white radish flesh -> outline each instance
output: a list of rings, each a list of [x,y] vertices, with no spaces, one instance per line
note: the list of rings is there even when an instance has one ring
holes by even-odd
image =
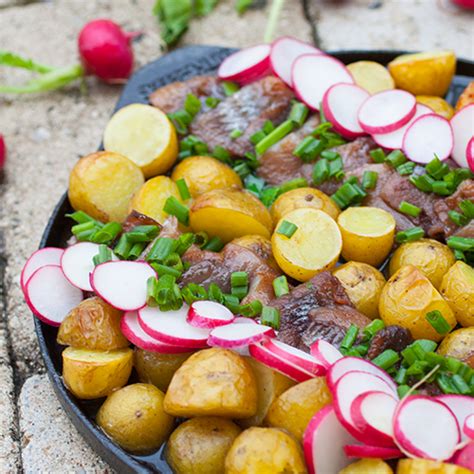
[[[474,135],[474,104],[471,104],[464,107],[453,116],[450,121],[453,130],[454,138],[454,146],[452,152],[452,156],[459,166],[467,168],[468,166],[466,151],[468,143]]]
[[[232,323],[237,324],[258,324],[257,321],[249,317],[239,316],[237,316],[232,322]]]
[[[267,337],[271,337],[275,336],[274,332],[272,328],[264,325],[244,324],[229,324],[212,329],[207,342],[209,346],[226,348],[230,349],[239,347],[248,346],[249,344],[258,342]]]
[[[228,308],[219,303],[211,301],[197,301],[192,303],[188,311],[187,320],[190,324],[196,327],[209,328],[213,328],[224,325],[229,324],[234,320],[234,316]]]
[[[400,458],[404,456],[400,450],[396,448],[376,446],[364,445],[345,445],[344,448],[345,455],[351,458],[370,458],[391,459],[395,459]]]
[[[474,135],[469,141],[467,145],[466,154],[467,160],[467,164],[470,170],[474,173]]]
[[[465,435],[471,439],[474,439],[474,414],[472,414],[466,418],[464,422],[463,431],[464,435]]]
[[[25,291],[25,286],[29,279],[33,274],[37,270],[42,267],[48,265],[60,265],[61,258],[63,253],[64,253],[64,249],[52,247],[45,247],[34,252],[29,258],[26,262],[21,273],[20,281],[23,292]]]
[[[339,359],[343,358],[343,356],[339,350],[334,346],[323,339],[319,339],[312,344],[310,348],[311,355],[328,368],[334,364]]]
[[[435,398],[445,404],[454,414],[458,422],[461,431],[462,433],[462,428],[467,417],[474,412],[474,399],[471,397],[463,395],[451,395],[448,394],[444,395],[440,395]],[[462,441],[466,441],[468,439],[465,434],[461,433],[461,437]]]

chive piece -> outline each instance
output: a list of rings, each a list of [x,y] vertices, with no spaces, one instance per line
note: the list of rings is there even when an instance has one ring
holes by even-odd
[[[269,120],[266,120],[262,127],[262,131],[267,135],[272,132],[275,128],[274,124]]]
[[[301,158],[307,152],[306,150],[310,148],[312,144],[316,142],[317,141],[314,137],[310,136],[307,136],[301,141],[293,151],[293,155]]]
[[[240,309],[240,304],[239,299],[235,296],[231,294],[224,294],[224,305],[235,314],[239,313]]]
[[[184,178],[179,178],[175,183],[177,187],[180,194],[182,200],[185,201],[191,198],[191,195],[188,187]]]
[[[231,287],[235,287],[248,286],[249,282],[249,280],[248,273],[244,271],[240,271],[236,272],[231,273]]]
[[[396,234],[395,239],[397,243],[413,242],[414,241],[421,239],[424,235],[424,230],[420,227],[415,227],[408,229],[405,231],[401,231]]]
[[[426,339],[420,339],[411,344],[411,346],[419,346],[426,352],[430,352],[435,351],[437,347],[437,343],[433,341]]]
[[[415,167],[415,163],[413,162],[406,162],[406,163],[399,165],[396,169],[399,174],[403,176],[412,174],[414,170]]]
[[[176,242],[174,246],[174,251],[177,255],[182,256],[194,243],[201,242],[204,237],[207,239],[207,233],[203,237],[203,233],[194,234],[187,232],[189,233],[184,233],[180,235]]]
[[[386,158],[386,162],[388,163],[395,168],[403,164],[407,161],[407,159],[401,150],[392,150]]]
[[[211,301],[213,301],[217,302],[221,304],[224,302],[224,297],[222,291],[217,284],[213,283],[212,282],[209,286],[208,291],[208,296]]]
[[[128,256],[129,259],[137,259],[141,254],[145,248],[146,246],[146,242],[134,242]]]
[[[341,158],[341,155],[337,152],[329,150],[325,150],[321,152],[321,157],[326,159],[330,161],[335,160]]]
[[[265,186],[265,181],[261,178],[259,178],[251,174],[245,179],[244,184],[246,189],[252,192],[258,197],[264,188]]]
[[[303,162],[313,162],[317,157],[321,155],[326,148],[328,144],[327,140],[323,137],[317,139],[313,137],[308,137],[313,139],[307,142],[305,147],[300,151],[300,157]]]
[[[427,369],[428,369],[428,363],[424,361],[420,360],[416,360],[411,366],[407,368],[407,376],[414,376],[421,377],[425,374]]]
[[[398,385],[402,385],[406,383],[407,379],[407,373],[406,375],[407,369],[403,367],[400,367],[396,374],[394,378],[394,380]]]
[[[360,197],[359,190],[352,184],[348,182],[339,187],[339,188],[331,197],[335,199],[341,209],[348,207],[352,203],[354,199]]]
[[[460,375],[456,374],[454,374],[451,378],[452,383],[460,394],[466,395],[470,393],[470,388],[469,386]]]
[[[457,373],[460,369],[462,365],[462,363],[460,360],[453,357],[447,357],[443,358],[442,356],[438,356],[444,359],[444,364],[447,370],[453,373],[453,374]]]
[[[204,250],[216,252],[219,252],[224,247],[224,243],[222,241],[218,236],[215,236],[210,239],[209,239],[207,243],[201,247]]]
[[[291,238],[298,228],[295,224],[285,220],[283,220],[276,232],[281,235],[283,235],[289,238]]]
[[[218,98],[214,97],[207,97],[205,100],[205,104],[210,108],[214,108],[222,101]]]
[[[281,275],[273,280],[273,287],[275,295],[277,298],[289,293],[289,287],[287,279],[285,275]]]
[[[368,189],[374,189],[376,186],[378,178],[378,173],[374,171],[366,171],[363,173],[362,182],[362,187],[367,190]]]
[[[397,388],[397,393],[400,399],[404,398],[411,389],[410,386],[406,385],[399,385]]]
[[[325,159],[321,159],[314,165],[312,175],[314,185],[319,185],[321,184],[328,179],[329,175],[329,165],[327,160]]]
[[[384,163],[386,159],[386,156],[384,152],[381,148],[377,148],[377,149],[370,151],[369,153],[372,159],[375,163]]]
[[[291,180],[284,183],[280,186],[280,194],[299,188],[308,186],[308,181],[304,178],[295,178]]]
[[[174,250],[176,246],[176,242],[174,239],[167,237],[161,237],[155,241],[147,255],[146,260],[149,261],[157,261],[161,262],[165,260]]]
[[[146,302],[148,306],[155,307],[157,306],[156,297],[158,282],[156,278],[157,277],[149,277],[147,281],[147,293]]]
[[[455,236],[453,236],[448,238],[446,242],[447,242],[448,247],[449,247],[456,250],[467,251],[474,251],[474,238],[461,237]]]
[[[385,327],[385,325],[383,321],[379,319],[375,319],[370,323],[364,327],[363,331],[365,338],[369,340],[379,331]]]
[[[258,316],[262,311],[263,306],[261,302],[258,300],[253,300],[253,301],[249,303],[244,305],[240,305],[238,312],[243,316],[252,318]]]
[[[281,124],[256,145],[256,151],[258,155],[262,155],[266,150],[278,142],[287,135],[293,130],[294,126],[293,122],[291,120],[287,120]]]
[[[239,303],[248,293],[248,287],[246,286],[238,286],[236,287],[232,287],[231,290],[231,294],[239,299]]]
[[[448,215],[451,221],[455,223],[458,226],[462,226],[468,223],[468,219],[465,215],[458,212],[454,210],[450,210],[449,212],[448,210]]]
[[[400,212],[413,217],[418,217],[421,212],[421,208],[418,207],[404,200],[400,202],[399,207]]]
[[[182,274],[182,272],[172,267],[158,263],[154,262],[150,264],[160,277],[164,276],[165,275],[169,275],[175,277],[177,280]]]
[[[250,136],[249,141],[254,145],[256,145],[261,141],[267,136],[265,132],[263,130],[259,130]]]
[[[451,329],[451,327],[442,314],[439,310],[435,310],[427,313],[425,317],[430,324],[435,330],[438,334],[443,335],[447,334]]]
[[[411,366],[412,364],[418,360],[414,350],[412,349],[414,348],[409,346],[400,352],[404,360],[407,364]]]
[[[199,99],[195,96],[192,94],[188,94],[185,100],[184,105],[184,109],[190,116],[194,118],[194,116],[198,114],[201,109],[201,103]]]
[[[131,231],[125,234],[128,241],[134,244],[138,242],[148,242],[151,240],[146,233]]]
[[[444,181],[434,181],[432,184],[432,190],[435,194],[443,196],[448,196],[452,193],[452,189],[448,183]]]
[[[76,223],[81,224],[88,222],[96,222],[95,219],[90,216],[84,212],[82,211],[76,211],[71,214],[65,214],[66,217],[73,219]]]
[[[361,356],[365,356],[368,353],[369,345],[364,343],[365,344],[359,344],[353,347]]]
[[[221,85],[226,96],[230,96],[236,93],[240,89],[239,85],[233,82],[229,81],[223,81],[222,80]]]
[[[434,352],[427,352],[426,354],[425,352],[424,360],[427,361],[430,366],[430,367],[434,367],[438,364],[441,368],[442,367],[446,365],[446,361],[444,357]]]
[[[173,252],[164,259],[163,264],[167,266],[169,266],[178,270],[181,271],[183,270],[183,263],[180,257],[177,253]]]
[[[301,127],[305,121],[308,115],[309,111],[308,107],[302,103],[296,101],[293,105],[290,112],[288,119],[293,122],[297,127]]]
[[[231,139],[236,139],[243,135],[243,132],[241,130],[235,129],[232,131],[231,131],[230,135],[229,135]]]
[[[414,175],[410,176],[409,181],[414,185],[420,190],[427,193],[432,191],[432,186],[434,182],[435,182],[433,178],[427,174],[426,174],[416,176]]]
[[[462,201],[458,204],[458,206],[466,217],[466,218],[470,219],[474,219],[474,201],[472,201],[467,199]]]
[[[329,161],[329,177],[335,177],[339,172],[343,170],[343,162],[341,157],[339,155],[339,157],[333,160]]]
[[[224,148],[223,147],[218,145],[214,149],[212,153],[212,156],[220,161],[221,161],[228,164],[230,162],[231,156],[229,152]]]
[[[189,210],[186,206],[179,202],[177,198],[171,195],[166,201],[163,210],[167,213],[176,217],[180,223],[186,226],[189,225]]]
[[[233,169],[240,177],[243,181],[251,172],[251,171],[249,167],[245,162],[243,162],[236,164],[233,168]]]
[[[385,370],[391,367],[400,360],[399,354],[395,351],[391,349],[387,349],[372,360],[371,362],[376,365]]]
[[[436,381],[438,385],[444,393],[449,394],[457,394],[457,389],[456,389],[451,381],[450,377],[443,373],[441,373],[436,377]]]
[[[172,121],[175,126],[176,130],[180,135],[184,135],[188,133],[188,127],[193,120],[193,116],[189,114],[186,110],[179,110],[168,114],[168,118]]]
[[[132,243],[127,240],[126,234],[124,234],[123,233],[114,249],[114,253],[121,258],[126,260],[128,257],[132,247]]]
[[[260,199],[262,202],[266,207],[270,207],[281,193],[281,191],[279,187],[268,187],[263,190],[260,195]]]
[[[428,174],[437,180],[442,179],[450,171],[449,167],[446,163],[442,163],[436,155],[435,158],[425,165],[425,169]]]
[[[93,260],[94,266],[107,262],[112,260],[112,253],[110,249],[104,244],[100,244],[99,246],[99,250],[98,254],[93,257]]]
[[[72,226],[71,230],[73,234],[77,236],[79,234],[86,231],[94,231],[95,233],[96,226],[96,222],[94,221],[88,221],[83,223]]]
[[[339,347],[345,350],[349,350],[353,345],[357,337],[359,330],[359,328],[353,324],[351,324],[344,337]]]
[[[278,309],[268,306],[263,306],[261,313],[261,317],[260,318],[261,324],[269,326],[276,330],[278,330],[280,326],[280,314]]]

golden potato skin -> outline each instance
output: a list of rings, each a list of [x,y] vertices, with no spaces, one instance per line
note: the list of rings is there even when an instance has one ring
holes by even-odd
[[[390,275],[393,275],[400,268],[405,265],[413,265],[422,271],[428,278],[436,289],[439,289],[444,275],[455,262],[454,254],[448,246],[432,239],[420,239],[420,240],[403,244],[397,248],[390,259],[389,268]]]
[[[470,104],[474,103],[474,81],[471,81],[462,93],[459,98],[456,104],[455,110],[458,111],[464,107]]]
[[[60,325],[57,338],[58,344],[73,346],[71,347],[103,351],[107,351],[125,348],[129,346],[129,342],[123,335],[120,329],[120,323],[123,313],[111,306],[99,297],[93,297],[82,301],[79,305],[70,312]]]
[[[398,463],[396,474],[472,474],[472,471],[463,467],[453,464],[424,459],[401,459]]]
[[[437,352],[441,354],[441,355],[454,357],[461,360],[466,363],[472,368],[474,368],[474,327],[464,328],[458,329],[448,334],[443,340],[439,346]]]
[[[134,366],[138,374],[139,380],[144,383],[151,383],[164,392],[168,389],[169,384],[174,374],[183,363],[193,353],[191,352],[180,354],[165,354],[147,351],[139,348],[135,348],[134,355]]]
[[[434,96],[419,95],[416,96],[417,102],[427,106],[431,109],[436,113],[442,116],[447,119],[451,119],[454,114],[454,108],[445,100],[443,98]]]
[[[164,406],[166,412],[172,415],[185,417],[204,416],[220,416],[232,418],[244,418],[255,415],[257,408],[257,389],[254,375],[250,367],[243,357],[232,351],[218,348],[212,348],[197,352],[187,359],[176,372],[172,379],[166,394]]]
[[[275,269],[279,269],[279,268],[273,256],[272,248],[270,240],[260,235],[246,235],[232,240],[232,243],[248,249],[252,251],[265,261],[268,265]]]
[[[381,459],[373,458],[365,458],[357,461],[347,466],[340,471],[339,470],[339,474],[393,474],[393,471],[389,465]]]
[[[214,417],[200,417],[186,421],[177,427],[171,435],[166,445],[166,459],[175,474],[224,474],[225,458],[231,446],[241,431],[239,427],[230,420]]]
[[[474,269],[470,266],[462,261],[457,261],[446,273],[443,278],[439,290],[441,294],[448,302],[452,309],[459,324],[465,327],[474,326]]]
[[[332,402],[332,397],[326,383],[325,377],[316,377],[293,386],[283,393],[272,403],[265,419],[266,424],[273,427],[285,429],[297,439],[301,441],[305,430],[309,422],[316,412]]]
[[[226,458],[225,465],[225,474],[274,474],[278,473],[293,474],[306,474],[307,470],[302,451],[300,446],[293,437],[281,430],[274,428],[268,428],[252,427],[240,434],[234,442]]]
[[[386,281],[382,273],[378,270],[370,265],[360,262],[350,261],[338,267],[333,271],[333,275],[338,278],[356,309],[371,319],[375,319],[379,317],[378,305],[381,293]]]
[[[439,342],[443,336],[438,333],[426,319],[425,314],[438,309],[453,329],[457,323],[452,311],[448,304],[442,297],[425,275],[419,269],[412,265],[407,265],[400,268],[388,281],[382,291],[379,302],[379,315],[386,325],[399,325],[409,330],[415,339],[424,338]]]
[[[103,151],[94,153],[81,158],[76,164],[70,174],[68,195],[72,207],[76,210],[81,210],[93,217],[103,222],[115,221],[123,222],[127,216],[130,199],[144,182],[143,174],[139,167],[122,155],[116,153]]]
[[[96,419],[99,426],[118,444],[125,450],[139,454],[146,454],[158,449],[168,437],[173,427],[174,421],[173,417],[164,412],[163,407],[164,394],[157,388],[150,384],[137,383],[125,387],[110,394],[99,410]]]

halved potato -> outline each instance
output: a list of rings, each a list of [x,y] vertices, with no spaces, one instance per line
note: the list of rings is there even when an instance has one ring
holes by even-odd
[[[358,61],[348,65],[347,67],[354,79],[355,83],[366,90],[371,94],[395,88],[395,82],[387,69],[382,65],[373,61]]]
[[[467,364],[472,368],[474,368],[474,325],[473,327],[469,327],[457,329],[447,335],[442,341],[438,348],[437,352],[441,354],[441,355],[454,357],[461,360]]]
[[[393,471],[389,465],[381,459],[375,458],[364,458],[352,463],[346,467],[341,470],[338,474],[393,474]]]
[[[445,100],[443,98],[434,96],[418,95],[416,98],[417,102],[427,106],[431,109],[436,113],[444,117],[449,120],[454,114],[454,108]]]
[[[398,463],[396,474],[472,474],[472,471],[463,467],[453,464],[437,461],[425,459],[401,459]]]
[[[109,121],[105,129],[103,140],[105,150],[122,154],[127,157],[140,167],[146,178],[162,174],[169,170],[176,160],[178,155],[178,143],[176,131],[173,125],[166,115],[158,108],[143,104],[130,104],[117,111]]]
[[[459,97],[455,107],[455,111],[457,111],[470,104],[474,103],[474,81],[471,81]]]

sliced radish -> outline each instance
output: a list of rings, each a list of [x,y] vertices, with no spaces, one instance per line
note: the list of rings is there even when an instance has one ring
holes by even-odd
[[[451,410],[443,403],[431,397],[417,395],[406,397],[399,405],[394,416],[394,438],[400,449],[413,456],[441,461],[451,458],[460,440],[460,430],[456,418]]]
[[[125,311],[132,311],[137,310],[145,306],[147,295],[147,280],[151,277],[155,277],[156,274],[151,266],[144,262],[122,261],[111,261],[96,266],[91,276],[91,284],[95,293],[115,308]]]
[[[468,437],[471,439],[474,439],[474,414],[471,414],[465,419],[463,427],[463,433]]]
[[[324,115],[328,121],[332,123],[334,130],[346,138],[351,139],[361,136],[365,134],[358,121],[358,112],[361,106],[371,95],[366,90],[354,84],[348,84],[343,83],[336,84],[329,88],[324,95],[322,103]]]
[[[466,435],[462,433],[462,428],[467,417],[474,412],[474,400],[472,397],[461,395],[441,395],[436,397],[437,400],[447,405],[449,409],[453,412],[458,422],[461,432],[461,437],[462,441],[466,441],[468,439]]]
[[[466,154],[467,160],[467,164],[469,168],[473,173],[474,171],[474,135],[469,141],[467,145]]]
[[[362,394],[357,397],[352,404],[350,409],[352,419],[356,427],[361,433],[365,443],[371,445],[392,447],[394,445],[393,436],[393,416],[398,404],[398,399],[392,395],[382,392],[371,391]]]
[[[466,468],[474,472],[474,442],[471,442],[461,449],[457,451],[453,458],[450,462],[455,464]]]
[[[232,323],[237,324],[258,324],[258,322],[250,317],[238,316],[232,321]]]
[[[305,457],[310,473],[321,474],[337,473],[351,462],[343,452],[344,446],[355,441],[353,437],[345,430],[336,417],[335,411],[332,405],[327,405],[316,413],[308,424],[303,437],[303,445]]]
[[[243,84],[251,82],[267,75],[270,70],[270,62],[269,58],[271,49],[270,45],[263,44],[243,49],[227,57],[220,65],[217,74],[220,80],[233,81]]]
[[[25,292],[25,287],[29,279],[36,270],[47,265],[60,265],[61,257],[64,252],[64,249],[53,247],[45,247],[34,252],[26,262],[22,270],[20,278],[21,289]]]
[[[230,349],[239,347],[248,346],[249,344],[258,342],[267,337],[274,337],[275,333],[271,327],[263,325],[245,324],[227,324],[227,325],[214,328],[211,331],[207,342],[209,346],[216,347],[221,347]]]
[[[328,342],[322,339],[319,339],[312,344],[310,348],[310,354],[314,357],[327,368],[334,364],[339,359],[343,358],[343,356],[339,350],[334,346]]]
[[[404,456],[402,452],[397,448],[363,445],[344,445],[344,451],[347,457],[354,458],[372,458],[391,459],[395,459],[400,458]]]
[[[271,46],[270,60],[270,64],[274,74],[284,81],[287,85],[292,86],[292,77],[291,79],[292,66],[297,58],[305,54],[324,54],[322,51],[309,44],[288,36],[277,39]]]
[[[464,167],[468,167],[468,163],[466,153],[467,145],[474,135],[474,104],[471,104],[464,107],[453,116],[450,122],[453,130],[454,138],[454,146],[452,152],[452,156],[459,166]]]
[[[431,113],[422,116],[415,120],[407,129],[403,138],[403,150],[407,157],[412,161],[423,164],[429,163],[436,155],[440,160],[444,160],[450,156],[453,146],[453,134],[451,126],[448,120],[438,114]]]
[[[147,351],[162,353],[166,354],[183,353],[191,350],[188,348],[169,344],[165,344],[151,337],[143,330],[138,321],[138,313],[134,311],[132,312],[126,312],[121,320],[121,330],[124,335],[131,343],[140,348]]]
[[[329,88],[334,85],[340,83],[354,84],[353,77],[343,63],[332,57],[319,54],[306,54],[297,58],[293,64],[292,73],[292,82],[297,96],[309,107],[315,110],[319,110],[324,95]]]
[[[203,348],[207,346],[207,341],[209,334],[209,330],[192,326],[186,321],[188,307],[184,305],[179,310],[171,311],[162,311],[157,308],[147,306],[139,310],[138,315],[138,319],[139,323],[145,332],[162,343],[175,345],[188,348]]]
[[[376,143],[380,146],[384,148],[391,149],[401,149],[403,145],[403,138],[406,131],[411,124],[418,118],[424,115],[433,113],[432,109],[422,104],[418,103],[417,102],[416,107],[415,115],[411,118],[409,122],[392,132],[383,134],[373,134],[372,137]]]
[[[25,299],[32,312],[40,319],[47,324],[58,327],[72,309],[76,307],[83,299],[83,294],[81,290],[75,287],[66,279],[60,266],[58,265],[46,265],[36,270],[28,280],[25,287]]]
[[[188,311],[187,320],[192,326],[206,328],[213,328],[231,323],[234,319],[234,316],[230,310],[222,304],[211,301],[197,301],[192,303]]]
[[[399,128],[408,122],[414,116],[416,109],[416,100],[413,95],[405,91],[394,89],[380,92],[375,94],[366,100],[359,110],[358,118],[362,129],[371,134],[389,133]]]

